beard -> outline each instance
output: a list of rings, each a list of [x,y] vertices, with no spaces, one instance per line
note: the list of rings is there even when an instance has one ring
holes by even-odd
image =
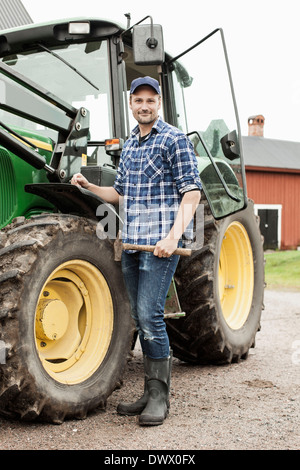
[[[158,117],[159,116],[152,114],[154,113],[144,114],[140,114],[138,113],[136,117],[137,122],[140,124],[150,124],[155,122]]]

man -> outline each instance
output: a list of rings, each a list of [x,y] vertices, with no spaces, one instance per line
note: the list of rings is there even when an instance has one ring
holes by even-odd
[[[164,122],[158,115],[161,105],[161,97],[159,83],[151,77],[143,77],[132,81],[130,93],[130,108],[138,124],[125,144],[122,153],[114,187],[100,187],[90,184],[81,174],[73,176],[72,183],[90,190],[109,203],[118,203],[121,195],[124,199],[124,210],[125,216],[122,236],[123,242],[141,245],[146,244],[155,246],[154,253],[136,251],[122,252],[122,268],[135,322],[144,356],[145,379],[143,396],[133,404],[120,403],[117,411],[124,415],[139,415],[139,425],[161,425],[168,414],[172,356],[164,318],[164,308],[167,294],[180,257],[173,254],[181,240],[183,234],[189,225],[199,203],[201,186],[195,155],[191,144],[184,133]]]

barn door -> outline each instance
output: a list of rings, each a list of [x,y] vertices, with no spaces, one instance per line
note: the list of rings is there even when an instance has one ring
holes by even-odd
[[[278,209],[258,209],[258,214],[260,218],[260,229],[262,234],[264,238],[264,249],[277,249],[279,244],[278,235]]]

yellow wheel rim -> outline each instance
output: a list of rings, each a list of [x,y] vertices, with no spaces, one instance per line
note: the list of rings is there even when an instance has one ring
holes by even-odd
[[[96,267],[86,261],[78,260],[73,260],[60,265],[49,277],[43,287],[37,305],[35,321],[35,334],[37,350],[41,361],[46,372],[57,381],[63,384],[76,384],[87,380],[98,369],[105,357],[111,341],[113,326],[113,305],[109,287],[104,277]]]
[[[248,317],[252,303],[254,283],[254,275],[253,254],[251,244],[246,230],[242,224],[238,222],[233,222],[227,229],[224,235],[220,253],[218,279],[219,289],[219,294],[223,315],[229,327],[234,330],[240,329],[244,324]]]

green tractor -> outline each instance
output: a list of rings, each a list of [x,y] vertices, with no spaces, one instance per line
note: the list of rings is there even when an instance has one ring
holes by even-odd
[[[247,196],[240,128],[223,32],[217,29],[181,54],[172,56],[164,51],[162,28],[148,16],[133,26],[127,25],[127,29],[106,20],[86,18],[60,21],[8,30],[0,33],[0,361],[0,414],[9,418],[60,423],[69,418],[83,418],[94,408],[105,408],[107,398],[121,381],[134,336],[129,304],[124,287],[120,264],[115,257],[115,240],[122,225],[121,208],[110,206],[90,192],[70,184],[71,176],[80,171],[93,183],[105,186],[113,185],[123,142],[127,139],[134,124],[128,110],[129,85],[134,78],[149,75],[160,81],[163,100],[163,118],[189,135],[194,144],[203,186],[203,193],[195,224],[195,239],[187,241],[192,249],[191,256],[181,258],[166,307],[166,321],[174,356],[191,364],[221,364],[235,362],[246,358],[259,329],[263,303],[264,277],[262,240],[252,203]]]

